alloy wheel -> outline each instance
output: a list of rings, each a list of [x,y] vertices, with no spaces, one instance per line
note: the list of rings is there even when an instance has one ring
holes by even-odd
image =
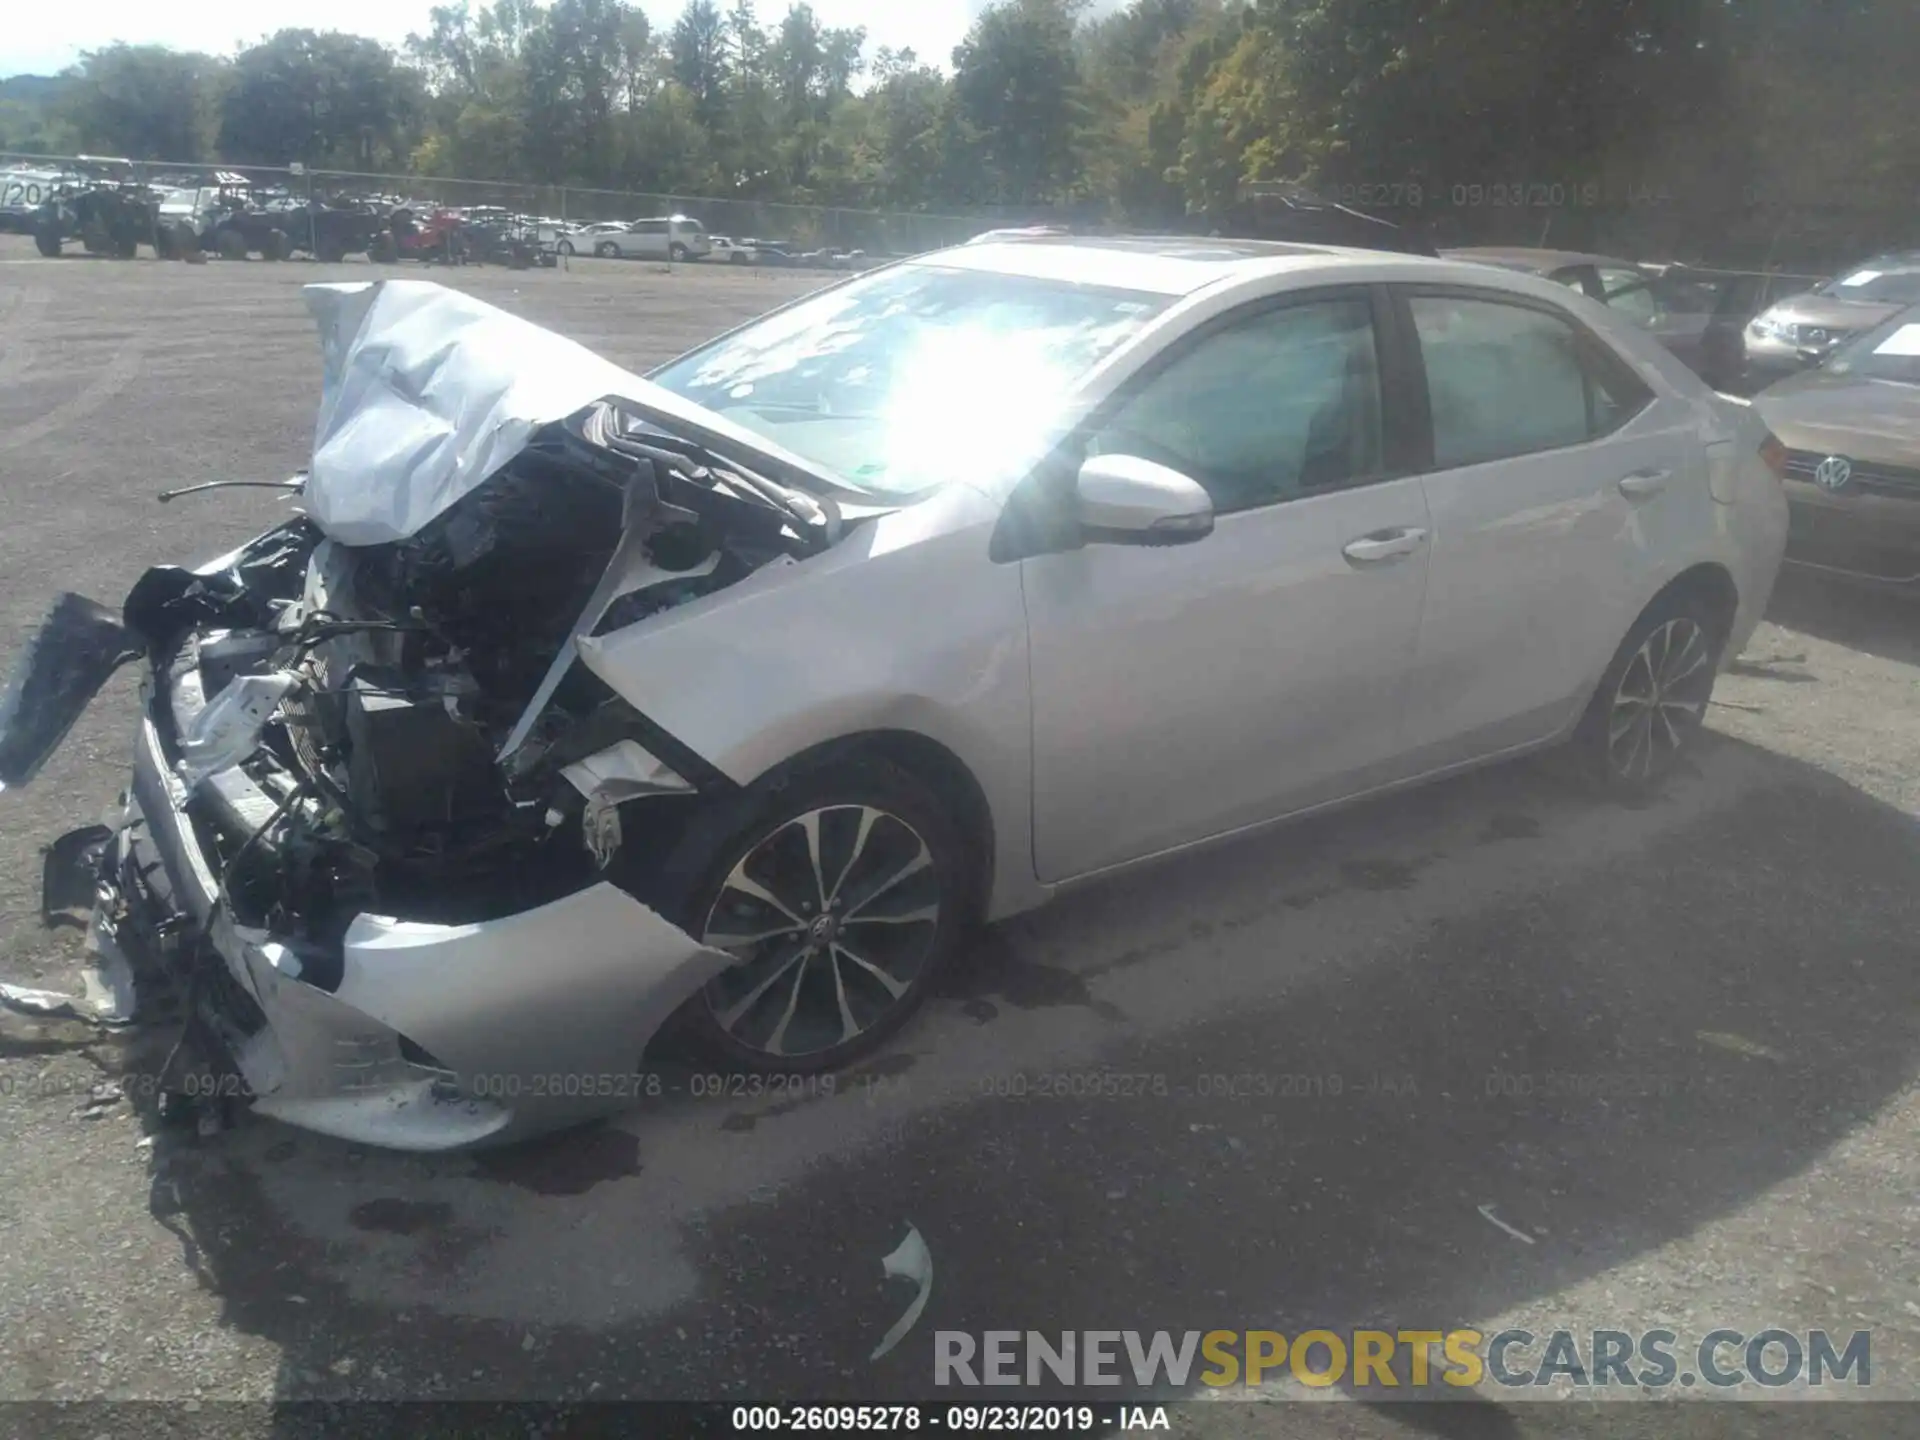
[[[769,1057],[791,1060],[843,1048],[914,1001],[909,993],[934,952],[941,920],[940,881],[932,853],[920,833],[899,816],[871,805],[848,804],[812,809],[777,826],[734,864],[709,910],[702,935],[703,943],[736,956],[740,962],[708,983],[703,996],[714,1023],[736,1044]]]
[[[1702,721],[1714,680],[1713,647],[1702,625],[1686,617],[1668,620],[1650,631],[1623,670],[1608,713],[1608,764],[1624,780],[1646,780],[1671,761]]]

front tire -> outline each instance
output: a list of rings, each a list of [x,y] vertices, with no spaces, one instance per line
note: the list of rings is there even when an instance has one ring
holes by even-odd
[[[556,250],[559,255],[570,258],[574,257],[575,251],[571,241],[563,239],[556,245]]]
[[[1618,650],[1575,733],[1574,747],[1582,768],[1615,794],[1641,794],[1656,787],[1677,768],[1701,729],[1717,674],[1725,633],[1717,615],[1697,597],[1681,594],[1663,597],[1642,615]]]
[[[57,228],[43,226],[35,230],[35,239],[36,247],[40,255],[47,258],[57,258],[62,254],[63,240]]]
[[[674,241],[669,248],[669,258],[672,263],[684,263],[688,260],[690,253],[686,245]]]
[[[919,1010],[971,921],[977,864],[974,850],[933,793],[913,775],[883,760],[827,764],[721,803],[692,823],[658,873],[656,907],[695,938],[739,957],[739,963],[715,977],[682,1013],[691,1040],[724,1063],[760,1073],[814,1074],[836,1069],[878,1048]]]

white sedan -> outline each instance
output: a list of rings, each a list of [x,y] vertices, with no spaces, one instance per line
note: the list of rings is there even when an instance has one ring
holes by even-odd
[[[757,263],[758,255],[756,247],[748,242],[739,242],[725,235],[713,235],[709,237],[711,248],[706,259],[733,264],[748,265]]]
[[[433,1149],[521,1135],[629,1103],[660,1033],[730,1066],[788,1075],[829,1071],[879,1047],[924,1003],[974,924],[1035,908],[1069,886],[1313,811],[1553,745],[1611,788],[1658,785],[1694,743],[1720,666],[1741,650],[1765,609],[1786,542],[1785,454],[1753,408],[1718,397],[1656,342],[1591,300],[1536,276],[1406,255],[1221,241],[1033,239],[966,245],[857,276],[714,340],[644,379],[473,297],[416,281],[308,287],[327,357],[322,412],[297,518],[197,571],[152,570],[119,607],[63,596],[22,659],[0,718],[0,786],[27,782],[119,661],[149,672],[124,815],[54,842],[43,870],[47,911],[95,909],[97,984],[123,1021],[169,990],[205,1021],[194,1034],[272,1116],[363,1142]]]

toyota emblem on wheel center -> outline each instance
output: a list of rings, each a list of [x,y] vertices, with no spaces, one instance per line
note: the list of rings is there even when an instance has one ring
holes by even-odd
[[[1813,473],[1814,482],[1829,492],[1838,492],[1848,484],[1852,476],[1851,462],[1845,457],[1836,455],[1827,457],[1818,464]]]

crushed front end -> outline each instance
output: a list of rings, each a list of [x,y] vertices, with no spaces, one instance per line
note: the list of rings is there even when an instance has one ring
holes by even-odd
[[[44,909],[88,924],[94,1017],[113,1022],[182,1024],[201,1062],[236,1078],[260,1112],[344,1139],[399,1148],[444,1149],[524,1135],[618,1108],[646,1090],[640,1067],[650,1039],[731,957],[700,945],[638,898],[657,845],[728,782],[574,660],[578,641],[698,599],[773,563],[791,564],[827,543],[824,512],[605,400],[537,426],[384,538],[360,524],[354,544],[328,532],[326,499],[308,484],[296,516],[204,567],[147,571],[116,614],[78,596],[61,596],[0,698],[0,788],[27,783],[119,664],[144,667],[129,786],[105,822],[67,835],[47,850]]]

